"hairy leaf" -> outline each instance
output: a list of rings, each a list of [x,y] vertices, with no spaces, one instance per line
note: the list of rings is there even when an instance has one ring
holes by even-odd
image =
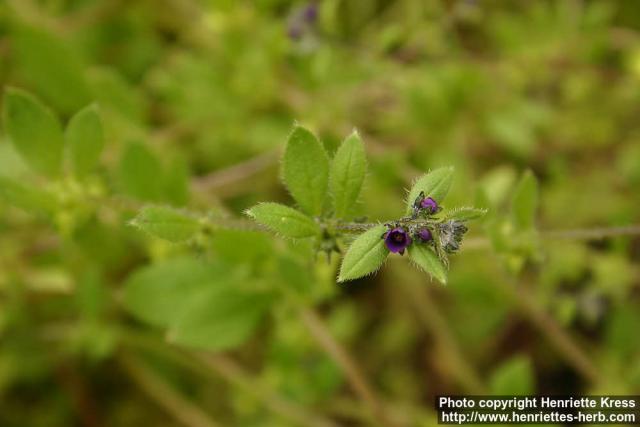
[[[364,145],[358,133],[354,131],[341,145],[338,149],[335,155],[331,166],[330,177],[330,185],[333,197],[334,213],[337,218],[345,218],[349,215],[359,196],[364,180],[367,166]]]
[[[269,202],[267,203],[260,203],[245,212],[259,223],[265,226],[269,229],[285,237],[296,238],[301,238],[314,236],[319,232],[319,228],[313,219],[293,208],[276,203]]]
[[[445,285],[447,281],[447,272],[445,266],[434,251],[427,245],[415,243],[408,248],[409,256],[420,268]]]
[[[448,220],[467,221],[477,219],[483,217],[488,211],[485,209],[470,207],[462,207],[444,211],[443,217]]]
[[[160,206],[149,206],[142,209],[140,213],[131,221],[131,225],[137,227],[153,236],[173,242],[182,242],[191,239],[200,230],[201,226],[197,218],[187,214],[168,207]]]
[[[73,116],[68,125],[66,131],[65,136],[72,168],[73,172],[78,176],[83,176],[92,171],[97,165],[104,146],[104,137],[102,125],[96,105],[90,105],[81,110]]]
[[[329,160],[326,152],[319,140],[308,130],[303,127],[296,125],[288,139],[282,166],[283,178],[286,185],[291,194],[303,211],[311,215],[321,215],[327,192],[329,168]]]
[[[385,245],[382,236],[386,232],[386,227],[382,224],[373,227],[360,235],[353,241],[343,258],[338,279],[339,282],[355,279],[369,274],[377,270],[382,264],[386,258],[389,252]]]
[[[442,167],[434,170],[417,179],[414,183],[409,193],[407,201],[407,208],[406,212],[408,215],[412,211],[414,202],[421,192],[424,192],[425,197],[432,197],[439,205],[444,200],[449,191],[453,177],[454,167]]]
[[[511,205],[512,215],[516,227],[523,229],[530,229],[534,227],[534,223],[538,202],[538,186],[537,179],[530,170],[526,170],[515,189]]]
[[[35,171],[51,176],[58,175],[61,169],[64,141],[61,126],[54,114],[37,99],[23,90],[12,88],[5,90],[3,106],[3,120],[7,134],[21,156]]]

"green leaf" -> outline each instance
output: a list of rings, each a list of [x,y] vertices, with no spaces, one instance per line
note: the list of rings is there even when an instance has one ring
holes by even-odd
[[[409,193],[407,201],[407,208],[406,212],[408,215],[412,211],[414,202],[421,192],[424,192],[425,197],[432,197],[438,204],[442,203],[449,191],[453,177],[454,167],[442,167],[434,170],[424,175],[415,181]]]
[[[188,214],[163,206],[149,206],[142,209],[138,215],[132,220],[130,224],[156,237],[167,240],[171,242],[182,242],[191,239],[201,229],[201,225],[198,219]]]
[[[330,185],[333,197],[334,211],[334,215],[338,218],[345,218],[349,215],[359,196],[364,180],[367,166],[364,146],[357,132],[354,131],[341,145],[338,149],[335,155],[331,166],[330,177]]]
[[[96,105],[90,105],[81,110],[72,117],[67,127],[65,136],[70,158],[72,169],[76,176],[81,177],[92,171],[97,165],[104,146],[104,138],[103,129]]]
[[[428,246],[424,244],[414,243],[408,249],[409,256],[420,268],[443,284],[446,284],[447,280],[447,272],[445,266],[434,251]]]
[[[266,203],[261,203],[247,210],[246,214],[252,217],[259,223],[265,226],[269,229],[285,237],[296,238],[301,238],[314,236],[319,232],[319,228],[313,219],[295,209],[276,203],[268,202]]]
[[[462,207],[448,210],[443,213],[443,219],[448,220],[467,221],[477,219],[483,217],[487,213],[487,209],[483,209],[471,207]]]
[[[203,295],[193,301],[172,326],[169,330],[167,336],[168,340],[174,343],[192,347],[214,351],[228,350],[241,344],[251,337],[261,320],[269,305],[270,298],[260,294],[249,294],[238,291],[223,280],[221,283],[216,283]]]
[[[145,145],[138,143],[130,143],[125,150],[121,159],[119,166],[119,180],[123,191],[127,194],[141,200],[154,201],[159,201],[162,199],[164,184],[162,166],[156,157]]]
[[[10,139],[23,159],[36,171],[50,176],[59,174],[61,167],[64,141],[60,123],[50,110],[34,97],[23,90],[12,88],[5,90],[3,106],[3,119],[6,131]]]
[[[288,139],[282,166],[283,178],[286,185],[291,194],[303,211],[311,215],[321,215],[328,187],[329,162],[328,155],[319,140],[308,130],[300,126],[296,125]]]
[[[369,274],[377,270],[382,264],[386,258],[389,252],[384,243],[383,235],[387,228],[382,224],[373,227],[360,235],[353,242],[348,249],[342,261],[338,281],[341,282],[348,280],[352,280]]]
[[[516,356],[499,367],[492,375],[489,382],[489,389],[491,394],[496,395],[528,395],[534,392],[534,375],[529,358],[522,356]]]
[[[54,197],[49,193],[34,187],[28,186],[5,177],[0,177],[0,199],[9,204],[29,212],[46,215],[52,214],[56,208],[57,203]]]
[[[64,113],[70,114],[90,102],[90,92],[84,74],[83,66],[77,53],[68,48],[71,44],[59,39],[50,33],[42,29],[19,24],[12,40],[12,50],[15,54],[20,74],[48,103]]]
[[[517,228],[522,229],[530,229],[534,227],[534,223],[538,202],[538,185],[537,180],[531,171],[527,170],[522,177],[515,189],[511,205],[513,221]]]
[[[194,258],[185,258],[172,259],[161,263],[144,267],[134,272],[125,282],[123,298],[124,306],[134,315],[141,320],[154,326],[167,327],[176,320],[191,301],[200,297],[219,277],[223,277],[228,274],[223,268],[217,265],[203,262]]]

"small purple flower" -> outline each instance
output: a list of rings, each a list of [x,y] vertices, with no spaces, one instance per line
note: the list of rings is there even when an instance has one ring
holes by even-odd
[[[316,21],[318,13],[318,5],[314,2],[312,2],[307,5],[304,8],[302,12],[302,17],[303,15],[305,21],[310,24],[314,23]]]
[[[432,238],[433,238],[430,230],[426,228],[425,228],[423,229],[422,229],[417,233],[419,238],[424,242],[427,242],[432,240]]]
[[[314,2],[310,2],[305,5],[295,8],[290,14],[289,18],[288,18],[287,33],[290,39],[297,41],[314,30],[318,16],[318,5]]]
[[[437,203],[433,198],[429,197],[428,197],[423,199],[420,203],[420,207],[423,209],[427,210],[431,213],[433,213],[437,212],[439,207]]]
[[[385,244],[391,252],[396,253],[404,254],[405,249],[413,242],[411,238],[404,228],[400,227],[396,227],[386,232],[383,237],[385,240]]]

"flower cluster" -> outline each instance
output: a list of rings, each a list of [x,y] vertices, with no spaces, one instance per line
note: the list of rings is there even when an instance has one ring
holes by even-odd
[[[447,253],[455,253],[459,248],[467,228],[461,221],[450,220],[443,223],[431,218],[442,209],[432,197],[425,197],[424,193],[420,193],[413,205],[413,212],[411,217],[405,218],[395,223],[387,224],[388,229],[382,236],[389,251],[403,255],[405,250],[413,243],[430,244],[435,245],[438,252],[443,251]],[[420,221],[415,222],[420,219],[428,220],[426,224]]]

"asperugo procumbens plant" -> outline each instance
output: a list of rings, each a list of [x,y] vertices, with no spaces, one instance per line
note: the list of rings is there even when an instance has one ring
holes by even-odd
[[[446,283],[449,263],[448,257],[459,249],[467,229],[466,222],[484,215],[484,210],[471,207],[445,209],[443,205],[451,184],[454,171],[452,167],[437,168],[417,179],[408,193],[404,217],[382,223],[348,222],[360,195],[366,173],[367,165],[364,144],[356,131],[346,138],[331,160],[315,134],[297,124],[288,138],[282,166],[283,181],[297,204],[298,209],[272,202],[261,203],[247,210],[247,214],[260,224],[279,235],[291,239],[315,239],[317,251],[324,251],[329,255],[334,251],[339,252],[345,243],[352,240],[343,258],[338,277],[339,282],[360,278],[378,270],[390,254],[407,254],[414,263],[442,283]]]

